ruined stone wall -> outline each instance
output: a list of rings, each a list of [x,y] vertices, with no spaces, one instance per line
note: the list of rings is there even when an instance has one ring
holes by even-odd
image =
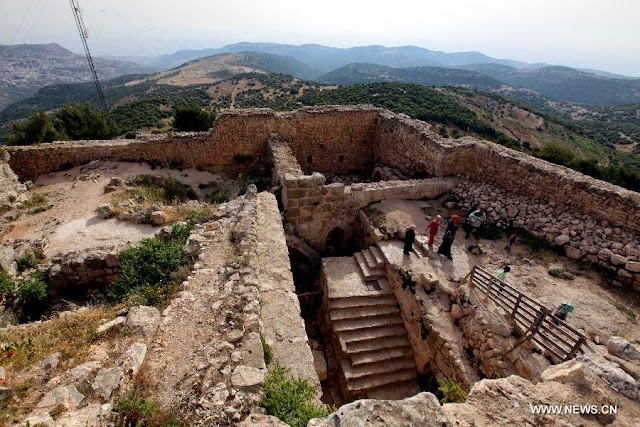
[[[67,167],[75,166],[95,160],[136,161],[174,165],[185,168],[196,167],[216,171],[241,168],[264,159],[267,153],[267,145],[270,135],[277,134],[290,144],[298,161],[308,173],[315,171],[323,172],[346,173],[371,168],[377,116],[380,110],[370,107],[311,107],[292,112],[278,113],[268,109],[254,109],[227,111],[219,115],[210,133],[198,133],[180,134],[148,140],[119,140],[62,142],[24,147],[3,147],[11,155],[10,166],[22,180],[35,180],[38,176]]]
[[[22,147],[5,147],[11,157],[9,162],[13,170],[21,180],[34,180],[39,176],[53,171],[57,171],[87,163],[94,160],[103,160],[153,163],[160,164],[171,164],[186,168],[200,166],[206,163],[206,159],[210,158],[215,159],[216,152],[210,143],[210,136],[205,133],[176,136],[148,141],[126,140],[60,142]]]
[[[400,169],[408,173],[444,176],[466,175],[474,182],[490,183],[509,191],[548,202],[571,209],[637,232],[640,228],[640,195],[636,193],[608,183],[600,181],[571,170],[486,141],[481,141],[474,138],[444,139],[435,134],[428,124],[400,115],[385,112],[380,114],[377,133],[375,156],[380,163]]]
[[[77,295],[86,296],[88,286],[94,289],[105,288],[116,280],[121,265],[118,251],[114,249],[95,249],[90,251],[72,252],[51,258],[51,266],[47,275],[47,281],[49,292],[52,296]]]
[[[298,177],[288,174],[282,184],[282,197],[286,220],[293,225],[298,234],[309,241],[316,249],[323,250],[326,238],[329,232],[338,226],[346,231],[358,222],[358,210],[376,201],[388,199],[411,199],[434,198],[451,191],[455,185],[455,180],[442,180],[438,179],[426,180],[385,181],[347,186],[340,184],[333,184],[325,185],[325,177],[321,174],[316,173]]]
[[[18,200],[20,195],[26,191],[26,187],[18,181],[18,178],[8,163],[9,157],[7,153],[0,151],[0,211],[4,211],[10,209]]]
[[[416,277],[400,268],[387,263],[386,267],[387,277],[400,306],[402,316],[414,354],[418,371],[422,374],[432,374],[439,380],[447,378],[458,382],[468,391],[478,379],[477,374],[466,359],[461,339],[459,339],[460,332],[455,330],[448,315],[449,305],[449,298],[441,290],[437,279],[423,275]]]

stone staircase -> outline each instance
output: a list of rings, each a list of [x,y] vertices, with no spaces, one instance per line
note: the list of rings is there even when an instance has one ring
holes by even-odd
[[[381,250],[374,245],[354,255],[364,285],[371,291],[352,296],[336,298],[329,297],[329,318],[338,343],[341,356],[342,386],[344,396],[349,400],[366,397],[371,398],[400,399],[416,394],[420,391],[416,379],[417,372],[412,349],[408,340],[398,304],[390,285],[387,281],[384,267],[385,259]]]

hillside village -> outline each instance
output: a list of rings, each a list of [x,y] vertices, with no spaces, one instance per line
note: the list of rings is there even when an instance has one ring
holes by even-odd
[[[640,282],[640,194],[474,136],[451,137],[429,123],[373,106],[317,106],[282,112],[265,109],[232,109],[219,113],[210,131],[97,141],[70,141],[0,148],[0,256],[2,295],[0,418],[5,425],[293,425],[325,426],[376,425],[637,425],[640,421],[640,337],[637,322]],[[437,253],[445,230],[429,246],[425,229],[436,216],[465,218],[472,207],[484,209],[486,219],[479,233],[467,239],[461,223],[449,259]],[[418,235],[408,255],[403,253],[406,231],[414,223]],[[564,302],[575,307],[567,319],[560,321],[554,309]],[[503,281],[495,277],[507,264],[512,269]],[[510,252],[504,249],[509,235],[518,235]],[[537,412],[559,404],[561,414]],[[562,409],[585,404],[588,410]]]

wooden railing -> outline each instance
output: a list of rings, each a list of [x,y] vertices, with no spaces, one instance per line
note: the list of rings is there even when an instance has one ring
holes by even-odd
[[[483,293],[486,298],[492,301],[510,315],[513,320],[522,330],[523,334],[514,345],[505,354],[509,353],[527,341],[532,341],[544,348],[556,362],[562,362],[570,359],[581,353],[594,352],[586,337],[563,321],[554,316],[552,311],[540,303],[507,284],[480,267],[475,266],[470,274],[470,282],[472,287]]]

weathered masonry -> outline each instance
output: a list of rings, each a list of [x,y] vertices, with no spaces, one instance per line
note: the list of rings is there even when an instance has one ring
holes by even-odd
[[[347,107],[316,107],[281,113],[266,109],[253,109],[224,112],[217,119],[211,132],[174,136],[146,141],[128,140],[53,143],[30,147],[4,147],[11,157],[8,163],[21,180],[33,179],[43,174],[95,160],[140,161],[216,171],[242,172],[268,166],[265,160],[271,156],[276,164],[276,184],[282,185],[285,220],[293,225],[296,234],[322,252],[331,232],[348,226],[358,208],[374,201],[403,194],[403,198],[431,197],[443,189],[435,189],[434,181],[385,181],[350,185],[326,184],[325,174],[357,174],[376,181],[376,165],[400,171],[407,177],[468,177],[471,182],[495,187],[504,191],[512,199],[542,206],[551,215],[574,214],[576,221],[595,225],[572,235],[556,229],[552,223],[541,224],[531,231],[553,242],[555,237],[563,236],[557,243],[576,259],[587,259],[611,270],[621,282],[640,284],[640,246],[638,235],[640,228],[640,195],[636,193],[497,145],[472,138],[444,139],[433,132],[429,124],[383,110],[365,106]],[[509,220],[518,222],[526,212],[509,215]],[[528,226],[524,220],[517,225]]]

